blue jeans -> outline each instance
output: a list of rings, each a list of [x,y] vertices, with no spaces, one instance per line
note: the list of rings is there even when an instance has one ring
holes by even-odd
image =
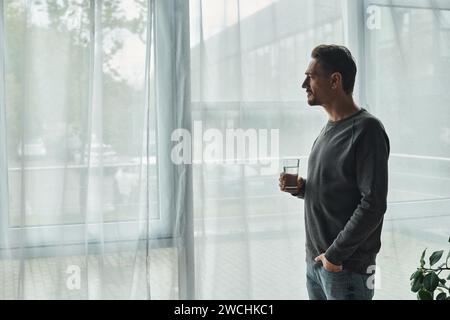
[[[375,291],[369,283],[371,279],[369,279],[370,275],[359,274],[348,270],[344,270],[336,273],[325,270],[321,263],[307,262],[307,289],[310,300],[372,300]]]

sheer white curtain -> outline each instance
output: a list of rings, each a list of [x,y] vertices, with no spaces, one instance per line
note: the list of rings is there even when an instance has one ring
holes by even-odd
[[[378,117],[385,125],[392,142],[389,203],[376,275],[376,299],[416,299],[410,291],[409,276],[416,268],[423,249],[444,249],[449,235],[449,125],[450,121],[449,102],[449,8],[448,1],[383,1],[233,0],[197,1],[190,2],[191,38],[192,93],[193,120],[201,121],[204,130],[214,128],[223,133],[232,128],[280,129],[279,158],[301,157],[300,174],[306,174],[306,160],[313,142],[327,118],[322,109],[307,107],[301,85],[312,48],[321,43],[346,44],[355,55],[359,71],[355,94],[357,102]],[[198,298],[289,299],[306,298],[304,260],[303,212],[302,202],[280,193],[277,186],[277,174],[263,173],[264,163],[240,165],[229,162],[220,164],[216,156],[206,152],[203,156],[203,165],[194,165],[194,197],[196,256],[196,292]],[[208,149],[217,134],[205,135],[204,149]]]
[[[415,299],[415,294],[410,292],[409,275],[418,267],[421,252],[426,248],[431,252],[448,248],[448,239],[450,235],[450,122],[450,94],[448,89],[450,84],[450,7],[449,1],[420,1],[412,0],[404,1],[392,0],[390,1],[366,1],[366,7],[371,6],[370,12],[375,14],[377,28],[366,30],[366,85],[365,89],[369,109],[382,119],[390,136],[392,151],[390,162],[389,204],[383,235],[383,245],[378,259],[380,279],[378,286],[378,297],[389,299]]]
[[[234,0],[190,1],[192,101],[193,120],[201,122],[204,132],[212,132],[204,135],[203,165],[194,165],[194,203],[196,282],[196,297],[207,299],[306,299],[302,202],[278,191],[279,158],[301,157],[300,173],[306,175],[306,157],[326,118],[322,110],[308,108],[301,85],[310,57],[311,50],[320,43],[343,43],[345,26],[343,18],[347,2],[333,1],[264,0],[260,1]],[[275,157],[275,170],[269,170],[267,162],[241,164],[236,157],[226,157],[228,162],[221,163],[220,156],[208,154],[209,145],[222,133],[225,140],[226,131],[239,128],[250,130],[266,130],[279,129],[279,153],[271,149],[270,132],[267,140],[257,141],[268,147],[268,157]],[[202,162],[201,154],[197,152],[196,160]],[[218,130],[215,134],[208,129]]]
[[[0,299],[171,299],[189,297],[187,269],[188,253],[184,245],[189,242],[185,228],[189,211],[190,169],[185,165],[174,167],[169,160],[171,141],[168,131],[188,125],[189,96],[174,96],[173,92],[189,91],[188,35],[183,27],[188,21],[187,3],[179,1],[97,1],[92,0],[48,1],[1,1],[1,110],[1,220]]]
[[[355,95],[359,103],[383,120],[392,142],[389,202],[380,254],[376,298],[395,299],[415,298],[409,291],[409,279],[424,247],[442,249],[448,238],[450,121],[448,84],[450,12],[448,1],[388,0],[359,1],[345,0],[77,0],[63,1],[13,0],[0,2],[0,282],[0,299],[169,299],[186,298],[209,299],[306,299],[302,201],[278,192],[278,173],[283,158],[300,158],[300,174],[305,175],[307,159],[312,143],[327,119],[321,108],[308,108],[301,85],[312,48],[321,43],[340,43],[348,45],[358,60],[359,76]],[[184,128],[183,145],[193,147],[181,163],[173,162],[174,132]],[[234,137],[226,134],[242,128],[247,140],[258,144],[256,155],[248,145],[228,148]],[[188,155],[193,154],[193,167]]]

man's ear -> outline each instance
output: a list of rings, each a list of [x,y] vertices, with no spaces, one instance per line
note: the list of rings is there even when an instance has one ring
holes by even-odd
[[[341,73],[337,72],[336,72],[331,75],[331,86],[333,90],[337,89],[342,86],[342,77]]]

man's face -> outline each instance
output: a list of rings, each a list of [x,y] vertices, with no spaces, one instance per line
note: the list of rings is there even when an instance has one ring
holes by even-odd
[[[324,71],[320,65],[314,58],[309,65],[305,73],[306,78],[301,87],[306,90],[308,103],[311,106],[323,105],[327,103],[329,99],[331,93],[331,86],[330,75]]]

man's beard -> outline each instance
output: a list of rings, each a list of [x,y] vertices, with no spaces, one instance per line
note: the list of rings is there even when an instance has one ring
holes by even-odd
[[[313,96],[311,97],[307,97],[307,101],[310,106],[316,106],[320,105],[320,102]]]

